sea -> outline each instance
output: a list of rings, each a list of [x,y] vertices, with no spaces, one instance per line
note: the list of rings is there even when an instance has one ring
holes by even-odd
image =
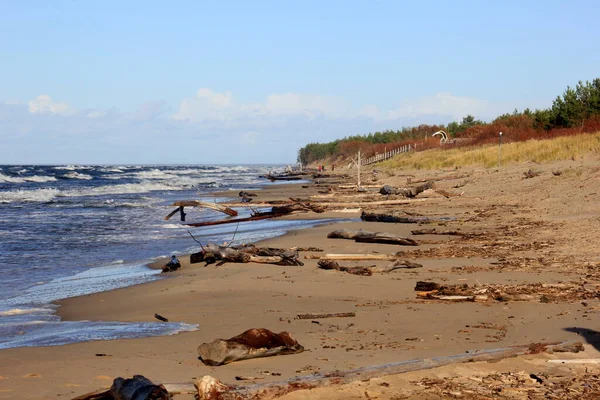
[[[19,347],[61,345],[75,342],[166,335],[198,329],[197,325],[155,321],[150,314],[147,323],[131,323],[104,321],[62,321],[56,314],[56,300],[119,288],[166,278],[160,271],[148,268],[148,263],[162,257],[199,251],[199,245],[191,239],[190,233],[200,242],[222,243],[232,241],[236,244],[247,243],[281,235],[288,231],[328,222],[324,220],[308,220],[286,221],[266,220],[198,228],[191,228],[179,222],[179,212],[166,222],[163,218],[176,207],[168,206],[178,200],[224,201],[215,192],[230,191],[259,191],[272,183],[259,176],[271,171],[281,171],[285,166],[277,165],[0,165],[0,349]],[[225,215],[211,210],[186,208],[187,222],[197,222],[221,219]],[[240,217],[249,216],[251,209],[239,208]]]

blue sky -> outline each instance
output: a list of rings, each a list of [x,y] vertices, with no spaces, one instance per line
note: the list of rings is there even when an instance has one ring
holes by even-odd
[[[194,1],[186,2],[142,1],[0,1],[0,163],[287,163],[295,161],[297,150],[306,143],[422,123],[448,123],[470,113],[484,120],[517,108],[545,108],[569,85],[600,76],[600,28],[596,21],[600,11],[599,1],[299,1]]]

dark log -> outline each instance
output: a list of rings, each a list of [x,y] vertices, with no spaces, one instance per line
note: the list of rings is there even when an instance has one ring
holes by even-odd
[[[360,230],[358,231],[343,229],[334,231],[328,234],[327,238],[334,238],[355,240],[357,242],[377,243],[384,244],[393,244],[402,245],[417,246],[418,244],[415,240],[398,236],[390,233],[378,232],[374,233]]]
[[[422,291],[426,292],[429,291],[438,290],[442,287],[441,286],[440,284],[434,282],[418,281],[416,284],[414,291]]]
[[[429,181],[424,184],[411,188],[396,188],[392,186],[388,185],[383,186],[380,190],[380,193],[386,195],[399,195],[403,196],[407,198],[413,198],[415,197],[424,191],[429,189],[433,189],[434,185],[433,181]]]
[[[356,275],[367,276],[372,276],[372,271],[367,267],[348,267],[340,266],[337,262],[330,260],[320,260],[318,263],[319,268],[329,270],[337,270],[348,273]]]
[[[155,318],[159,320],[164,322],[168,322],[168,319],[164,317],[159,314],[155,314]]]
[[[446,221],[450,221],[456,219],[453,217],[449,217],[439,216],[435,217],[419,216],[408,216],[404,215],[400,216],[392,214],[380,213],[375,213],[363,211],[361,215],[361,219],[365,221],[374,222],[399,223],[430,223]]]
[[[264,328],[250,329],[239,335],[226,340],[222,339],[217,339],[210,343],[203,343],[198,348],[198,353],[202,362],[206,365],[214,366],[218,366],[237,361],[270,356],[301,353],[304,349],[293,337],[289,332],[283,332],[276,334]]]
[[[298,314],[295,319],[302,319],[300,320],[309,319],[313,319],[334,318],[341,318],[354,317],[356,316],[355,312],[349,312],[345,313],[336,313],[316,314],[312,313],[306,314]]]
[[[141,375],[134,375],[133,378],[125,379],[120,377],[115,379],[110,390],[114,400],[168,400],[171,398],[163,385],[155,385],[148,379]]]

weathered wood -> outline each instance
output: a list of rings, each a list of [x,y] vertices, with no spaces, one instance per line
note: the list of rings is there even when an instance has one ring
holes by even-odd
[[[387,255],[385,254],[325,254],[323,255],[305,255],[304,258],[307,259],[322,259],[327,260],[350,261],[375,260],[381,260],[394,261],[399,260],[401,256],[394,254]]]
[[[237,216],[238,212],[228,207],[222,205],[218,203],[213,203],[194,200],[186,200],[184,201],[177,201],[172,204],[172,206],[181,207],[192,207],[207,208],[215,210],[226,214],[232,216]],[[171,217],[173,213],[164,218],[167,220]]]
[[[411,177],[407,178],[407,182],[408,184],[421,183],[431,181],[439,181],[450,180],[461,179],[466,178],[470,176],[469,174],[465,174],[461,175],[452,175],[440,177],[436,177],[417,180],[412,180]]]
[[[218,261],[221,263],[227,262],[250,263],[263,263],[295,266],[300,265],[304,265],[298,258],[298,252],[294,250],[277,249],[269,248],[257,248],[253,246],[246,246],[238,248],[233,248],[220,246],[213,244],[207,244],[201,252],[193,253],[190,257],[190,263],[206,262],[207,265]]]
[[[282,332],[277,334],[263,328],[246,330],[241,334],[226,340],[222,339],[217,339],[210,343],[203,343],[198,348],[198,353],[202,362],[206,365],[214,366],[218,366],[237,361],[271,356],[301,353],[305,349],[294,338],[289,332]]]
[[[297,314],[296,319],[313,319],[336,318],[340,318],[355,317],[357,313],[353,312],[348,312],[344,313],[332,313],[318,314],[314,313],[302,314]]]
[[[430,223],[444,221],[450,221],[456,218],[450,217],[438,216],[434,217],[422,216],[405,216],[407,215],[400,216],[388,213],[379,213],[367,212],[363,211],[361,215],[361,219],[365,221],[374,222],[399,223]],[[410,202],[416,201],[418,200],[410,200]]]
[[[318,267],[322,269],[331,270],[336,270],[356,275],[367,276],[371,276],[372,272],[369,268],[365,267],[345,267],[341,266],[336,262],[332,260],[320,260],[318,263]]]
[[[350,239],[359,242],[402,245],[417,246],[418,244],[415,240],[408,238],[398,236],[394,234],[382,232],[376,232],[374,233],[360,230],[356,231],[345,229],[334,231],[328,234],[328,238]]]
[[[416,285],[414,289],[415,291],[426,292],[432,291],[440,289],[441,285],[435,282],[421,281],[417,281]]]
[[[396,188],[390,185],[386,185],[381,188],[379,192],[384,195],[400,195],[409,198],[413,198],[426,190],[434,188],[434,184],[431,180],[425,183],[425,184],[410,188]]]
[[[386,266],[378,266],[370,267],[371,271],[375,273],[388,273],[395,270],[400,269],[409,269],[422,268],[421,264],[416,263],[405,260],[398,260]]]

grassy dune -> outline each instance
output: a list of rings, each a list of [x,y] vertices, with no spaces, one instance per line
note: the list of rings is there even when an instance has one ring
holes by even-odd
[[[521,142],[502,144],[502,164],[517,162],[531,161],[541,163],[576,158],[591,152],[600,152],[600,132],[592,134],[583,134],[575,136],[567,136],[544,140],[532,140]],[[498,163],[498,145],[487,145],[489,146],[437,149],[428,150],[420,152],[399,155],[380,164],[381,167],[400,168],[429,169],[445,168],[463,166],[474,166],[495,167]]]

